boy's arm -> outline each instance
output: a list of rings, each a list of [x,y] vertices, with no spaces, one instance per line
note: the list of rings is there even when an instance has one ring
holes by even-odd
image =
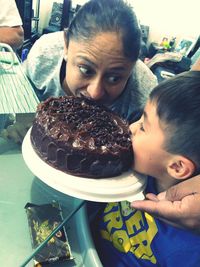
[[[132,202],[131,206],[137,209],[145,211],[161,219],[166,220],[170,223],[175,224],[181,227],[188,228],[197,232],[200,233],[200,204],[199,206],[200,200],[200,175],[196,175],[198,176],[193,177],[172,187],[165,192],[158,194],[157,196],[153,194],[147,194],[147,200],[141,201],[136,201]]]

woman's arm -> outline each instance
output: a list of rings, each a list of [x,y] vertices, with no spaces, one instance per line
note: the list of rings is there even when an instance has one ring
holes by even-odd
[[[196,175],[198,176],[193,177],[172,187],[165,192],[163,192],[157,195],[151,194],[147,194],[147,200],[141,201],[136,201],[132,202],[131,206],[137,209],[145,211],[159,218],[167,221],[170,223],[175,224],[181,227],[188,228],[196,231],[200,233],[200,175]]]

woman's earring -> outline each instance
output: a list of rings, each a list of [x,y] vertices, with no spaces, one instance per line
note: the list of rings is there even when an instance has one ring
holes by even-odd
[[[68,59],[67,54],[65,54],[64,57],[63,57],[66,62],[67,62],[67,57]]]

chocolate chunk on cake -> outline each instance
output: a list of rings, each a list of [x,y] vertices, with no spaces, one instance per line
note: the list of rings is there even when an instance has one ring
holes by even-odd
[[[31,132],[31,142],[34,149],[40,158],[55,168],[67,173],[78,176],[92,178],[101,178],[117,176],[130,168],[133,161],[133,156],[132,147],[128,125],[125,121],[105,107],[92,100],[85,98],[71,97],[63,96],[58,98],[52,97],[39,104],[37,110],[36,115]]]

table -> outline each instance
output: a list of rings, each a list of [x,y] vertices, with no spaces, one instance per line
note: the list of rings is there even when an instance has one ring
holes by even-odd
[[[29,232],[28,223],[24,207],[28,201],[35,204],[45,204],[56,200],[60,203],[63,213],[64,219],[80,204],[82,200],[68,196],[51,188],[38,179],[28,168],[25,163],[21,151],[21,145],[18,145],[13,142],[0,137],[0,227],[1,231],[0,240],[0,266],[12,267],[21,266],[24,262],[32,253],[31,241]],[[19,64],[12,68],[12,71],[0,72],[0,85],[1,89],[0,104],[0,113],[7,114],[11,112],[22,114],[34,112],[38,101],[32,89]],[[69,267],[73,266],[86,267],[102,267],[93,243],[89,227],[86,205],[85,205],[67,222],[66,229],[74,260],[67,261],[51,265],[55,267]],[[10,86],[10,83],[6,83],[12,76],[12,85],[18,78],[23,85],[19,91],[15,91],[16,88]],[[12,103],[8,101],[7,94],[2,94],[2,92],[9,92],[15,96]],[[33,266],[33,262],[31,261],[25,266]],[[7,103],[5,106],[3,103]]]
[[[0,114],[8,114],[13,113],[11,114],[35,113],[36,108],[39,102],[39,101],[28,79],[25,75],[22,68],[21,64],[19,60],[16,55],[15,63],[12,67],[8,69],[4,68],[8,63],[11,57],[9,52],[4,52],[0,51],[0,89],[1,87],[0,94]]]
[[[50,203],[54,200],[58,201],[61,205],[64,218],[79,204],[81,200],[65,195],[49,187],[32,174],[24,162],[21,152],[21,147],[9,141],[4,140],[0,138],[0,181],[1,185],[0,190],[0,226],[1,230],[0,243],[0,266],[13,267],[20,266],[32,252],[31,243],[29,232],[27,219],[24,207],[27,202],[31,202],[37,204],[41,204]],[[102,266],[100,262],[93,243],[89,227],[87,214],[85,205],[83,206],[66,225],[66,229],[73,256],[75,257],[74,261],[70,261],[53,265],[54,267],[83,266],[87,266],[98,267]],[[32,261],[26,266],[33,266]]]

